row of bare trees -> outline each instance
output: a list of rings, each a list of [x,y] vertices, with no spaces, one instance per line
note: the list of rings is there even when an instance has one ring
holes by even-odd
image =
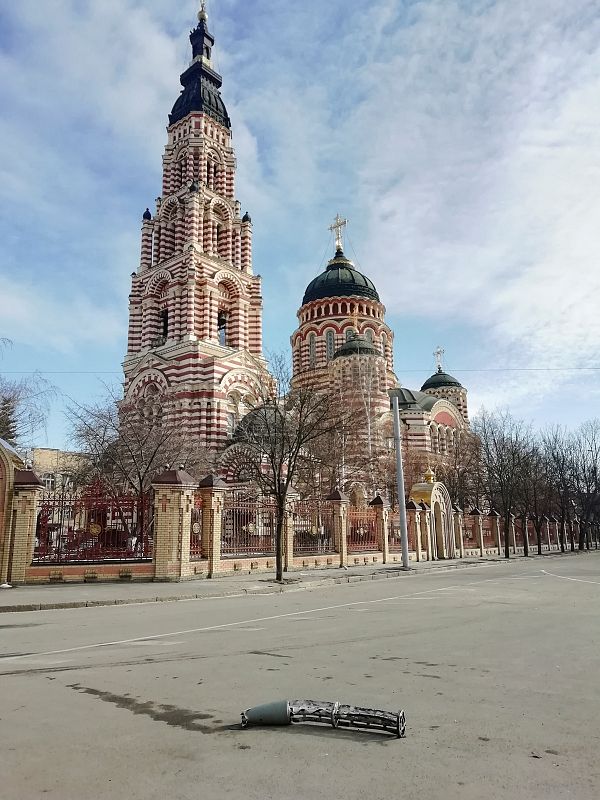
[[[445,460],[437,466],[437,477],[446,483],[453,499],[463,508],[480,507],[497,510],[503,518],[505,530],[509,530],[511,518],[515,516],[530,519],[536,532],[537,548],[541,553],[543,529],[547,518],[555,517],[559,523],[562,551],[568,547],[589,548],[592,539],[597,543],[600,520],[600,419],[586,421],[573,431],[556,425],[537,432],[529,423],[514,417],[508,410],[484,411],[473,420],[470,434],[463,436]],[[578,541],[566,541],[575,521],[579,523]],[[508,558],[508,537],[505,537],[505,554]],[[525,536],[524,548],[527,556],[528,542]]]

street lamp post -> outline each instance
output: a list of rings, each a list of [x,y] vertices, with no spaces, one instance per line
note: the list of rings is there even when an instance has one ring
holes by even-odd
[[[389,393],[392,403],[396,460],[397,493],[398,499],[401,540],[402,561],[403,569],[410,570],[409,558],[407,525],[405,495],[404,490],[404,478],[401,439],[398,390],[390,389]]]

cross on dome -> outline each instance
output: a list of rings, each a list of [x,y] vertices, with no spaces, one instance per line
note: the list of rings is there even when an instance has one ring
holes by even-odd
[[[343,238],[342,231],[346,226],[348,221],[346,219],[342,219],[338,213],[333,224],[329,228],[330,231],[335,233],[336,243],[336,250],[343,250]]]
[[[436,360],[437,370],[440,374],[443,370],[443,357],[446,351],[439,345],[433,354]]]

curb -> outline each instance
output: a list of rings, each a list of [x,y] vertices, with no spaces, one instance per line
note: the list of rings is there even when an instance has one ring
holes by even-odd
[[[521,563],[522,555],[508,560],[502,557],[482,559],[478,561],[472,561],[429,567],[425,570],[412,568],[407,571],[400,569],[377,572],[366,575],[354,574],[320,579],[297,584],[272,585],[253,589],[237,588],[209,595],[199,594],[160,596],[141,598],[54,602],[0,606],[0,614],[53,610],[60,610],[145,604],[219,599],[257,595],[277,594],[302,591],[330,586],[400,578],[405,576],[424,575],[481,566],[488,564],[513,564],[517,557]],[[531,555],[528,559],[570,555],[561,552],[542,555]]]

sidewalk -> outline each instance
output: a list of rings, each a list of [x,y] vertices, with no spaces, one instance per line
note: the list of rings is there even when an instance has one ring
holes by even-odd
[[[396,563],[388,565],[377,564],[345,569],[335,568],[324,570],[302,571],[286,573],[283,584],[275,583],[272,573],[261,573],[253,575],[238,575],[206,580],[198,580],[179,583],[138,583],[70,584],[35,586],[21,586],[10,589],[0,590],[0,613],[63,609],[130,604],[165,602],[231,597],[255,594],[274,594],[289,591],[296,591],[345,583],[406,577],[417,574],[479,566],[494,563],[511,563],[515,561],[522,561],[522,557],[512,557],[508,562],[500,556],[482,558],[472,558],[427,562],[411,562],[411,572],[406,572]],[[561,553],[552,553],[540,557],[544,558]]]

